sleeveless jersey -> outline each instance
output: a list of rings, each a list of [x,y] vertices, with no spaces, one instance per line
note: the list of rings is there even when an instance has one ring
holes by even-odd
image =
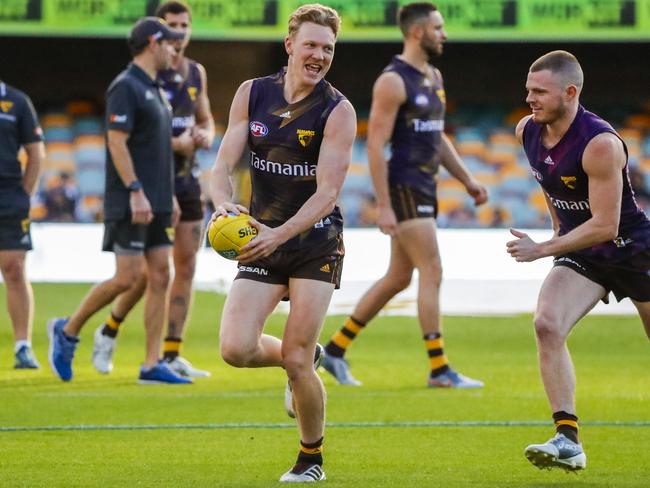
[[[611,125],[599,117],[580,106],[574,120],[561,140],[551,149],[544,148],[541,138],[542,126],[529,119],[524,128],[523,136],[524,148],[534,176],[548,197],[555,210],[560,223],[560,236],[565,234],[591,218],[588,190],[588,178],[582,167],[582,159],[585,148],[591,139],[602,133],[611,133],[620,138]],[[622,203],[618,236],[613,240],[574,252],[589,258],[603,258],[609,261],[618,261],[626,259],[650,246],[650,221],[636,203],[629,178],[627,160],[623,173]],[[627,148],[624,144],[627,159]]]
[[[170,69],[158,72],[158,79],[173,110],[172,127],[173,137],[177,137],[187,129],[191,129],[196,125],[195,118],[196,103],[199,95],[203,89],[201,77],[197,63],[190,59],[186,59],[187,73],[183,76],[182,71]],[[196,160],[195,155],[188,157],[178,153],[174,153],[175,169],[176,178],[189,178],[196,166]]]
[[[252,216],[269,227],[277,227],[291,218],[316,191],[316,171],[323,134],[328,117],[337,104],[346,98],[325,80],[321,80],[307,97],[295,103],[287,104],[283,93],[285,69],[276,74],[256,79],[252,83],[249,100],[249,130],[248,143],[250,150],[250,165],[252,192],[250,209]],[[338,236],[342,231],[343,220],[337,205],[328,216],[324,217],[310,229],[291,239],[277,249],[284,250],[306,248]]]
[[[402,78],[406,91],[406,100],[398,110],[390,143],[391,147],[391,156],[388,162],[389,184],[393,186],[398,184],[414,188],[424,195],[435,197],[436,185],[435,177],[440,163],[440,151],[441,137],[444,130],[445,104],[445,93],[440,72],[435,68],[433,82],[420,71],[397,56],[396,55],[383,72],[395,72]]]

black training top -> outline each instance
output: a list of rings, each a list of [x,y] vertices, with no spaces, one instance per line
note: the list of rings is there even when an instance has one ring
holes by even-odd
[[[110,85],[106,94],[106,128],[130,133],[126,145],[133,161],[134,169],[154,212],[172,212],[173,178],[173,157],[171,141],[171,108],[157,83],[135,64],[130,64],[127,69],[120,73]],[[107,144],[106,189],[104,204],[105,220],[118,220],[127,216],[130,211],[128,191],[118,174]]]
[[[23,172],[17,156],[21,146],[43,140],[42,131],[38,123],[36,112],[29,97],[24,93],[0,81],[0,219],[26,218],[29,211],[29,197],[23,187]]]

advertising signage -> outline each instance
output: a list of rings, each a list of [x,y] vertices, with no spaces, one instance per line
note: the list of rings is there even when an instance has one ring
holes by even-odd
[[[446,27],[451,41],[628,41],[650,41],[650,0],[439,0],[435,2],[445,17]],[[143,15],[152,15],[160,0],[0,0],[0,35],[108,37],[124,37],[135,20]],[[193,11],[194,38],[205,39],[278,40],[285,34],[288,15],[303,2],[296,0],[187,0]],[[340,39],[344,41],[398,41],[400,37],[395,18],[400,6],[409,0],[320,0],[324,4],[337,8],[343,21]]]

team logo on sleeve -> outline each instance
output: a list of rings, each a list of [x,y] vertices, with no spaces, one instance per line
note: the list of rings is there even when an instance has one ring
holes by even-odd
[[[109,118],[109,122],[112,123],[126,123],[127,121],[127,115],[125,114],[111,114]]]
[[[251,121],[249,125],[250,130],[251,134],[255,137],[263,137],[267,135],[269,131],[267,126],[263,123],[258,121]]]
[[[13,106],[13,102],[9,101],[0,101],[0,110],[2,110],[2,112],[7,113],[10,111]]]
[[[577,177],[575,176],[561,176],[561,179],[564,184],[570,189],[575,189],[576,187]]]
[[[443,89],[440,89],[436,90],[436,93],[443,105],[446,105],[446,97],[445,90]]]
[[[315,131],[298,129],[297,132],[298,140],[303,147],[307,147],[311,142],[313,138],[315,135]]]

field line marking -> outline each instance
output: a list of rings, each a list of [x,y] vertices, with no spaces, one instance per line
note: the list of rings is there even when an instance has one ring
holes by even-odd
[[[164,430],[217,430],[240,429],[284,429],[295,428],[295,423],[236,423],[177,424],[107,425],[63,425],[41,426],[0,426],[0,432],[36,432],[59,431],[121,431]],[[433,427],[522,427],[545,426],[549,425],[549,421],[411,421],[401,422],[335,422],[327,423],[327,428],[410,428]],[[650,421],[591,421],[579,423],[581,426],[616,427],[650,427]]]

